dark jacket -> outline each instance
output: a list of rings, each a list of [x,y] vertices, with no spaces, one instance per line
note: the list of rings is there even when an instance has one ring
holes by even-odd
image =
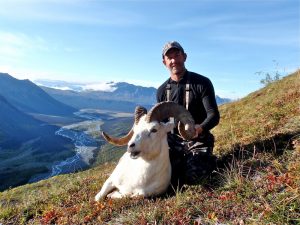
[[[219,122],[220,116],[216,102],[214,88],[211,82],[208,78],[193,72],[186,71],[183,78],[178,82],[174,81],[170,78],[163,83],[157,90],[157,102],[167,101],[167,84],[170,84],[170,100],[182,105],[185,106],[185,91],[187,81],[190,85],[189,104],[189,110],[192,115],[194,119],[196,124],[200,124],[204,131],[204,133],[209,133],[209,130],[216,126]]]

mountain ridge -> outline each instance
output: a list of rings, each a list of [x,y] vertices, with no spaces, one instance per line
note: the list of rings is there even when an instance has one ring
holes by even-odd
[[[156,103],[156,93],[157,89],[153,87],[145,87],[124,82],[109,82],[103,83],[98,86],[98,90],[96,89],[90,89],[83,86],[83,84],[71,83],[63,81],[49,81],[37,80],[37,84],[50,95],[54,98],[66,104],[69,104],[74,107],[91,108],[92,107],[108,109],[112,109],[120,111],[132,112],[137,105],[141,105],[149,108]],[[222,98],[216,95],[216,100],[218,105],[223,104],[232,100],[228,98]],[[90,87],[93,85],[89,84],[86,86]],[[101,85],[102,90],[99,89]]]
[[[10,142],[14,141],[15,142],[20,142],[34,137],[39,132],[37,132],[42,123],[41,121],[36,120],[32,117],[22,112],[9,103],[6,98],[0,95],[0,122],[1,120],[0,127],[0,132],[5,135],[0,139],[0,144],[3,145],[3,140]]]
[[[76,111],[75,109],[56,100],[49,95],[35,84],[28,79],[24,80],[19,80],[10,75],[6,73],[0,73],[0,95],[6,98],[8,102],[20,110],[27,113],[38,113],[42,114],[63,115],[69,115]]]

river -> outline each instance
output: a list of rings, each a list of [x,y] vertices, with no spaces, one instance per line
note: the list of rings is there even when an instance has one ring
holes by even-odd
[[[89,167],[91,159],[93,159],[94,155],[94,151],[99,147],[99,139],[98,142],[90,135],[93,132],[99,132],[103,123],[103,119],[100,118],[100,115],[92,111],[81,110],[81,111],[75,113],[75,115],[85,120],[84,121],[77,123],[64,126],[55,132],[55,134],[71,139],[75,146],[75,154],[71,157],[59,162],[55,162],[52,166],[51,171],[48,173],[39,174],[35,175],[30,179],[29,183],[37,182],[37,181],[49,178],[56,175],[70,173],[85,169]]]

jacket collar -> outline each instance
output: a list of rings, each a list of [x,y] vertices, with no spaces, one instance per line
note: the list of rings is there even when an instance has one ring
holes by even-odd
[[[182,80],[181,78],[178,82],[171,79],[171,76],[169,79],[168,83],[171,84],[185,84],[187,80],[188,74],[188,70],[186,70],[182,78]]]

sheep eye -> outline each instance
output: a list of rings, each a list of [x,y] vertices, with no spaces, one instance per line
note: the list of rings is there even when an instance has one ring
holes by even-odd
[[[154,128],[149,131],[152,133],[156,133],[157,131],[158,130]]]

